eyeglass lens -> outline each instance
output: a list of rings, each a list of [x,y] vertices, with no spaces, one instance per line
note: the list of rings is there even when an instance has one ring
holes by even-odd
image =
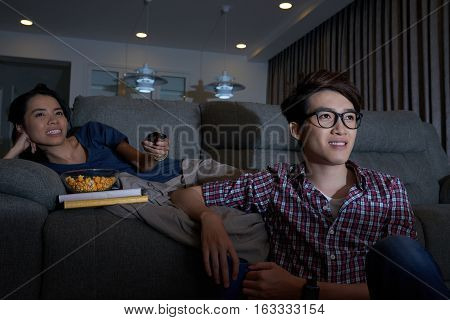
[[[359,122],[359,118],[355,112],[346,112],[342,114],[326,111],[321,111],[316,114],[318,121],[320,126],[324,128],[329,128],[333,127],[336,123],[337,121],[337,117],[340,116],[345,126],[346,126],[351,129],[356,129],[358,126]]]

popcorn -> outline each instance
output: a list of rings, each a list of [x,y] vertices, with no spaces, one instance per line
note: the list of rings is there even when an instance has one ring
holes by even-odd
[[[116,181],[116,177],[112,176],[113,177],[95,176],[89,176],[79,175],[74,177],[70,176],[65,178],[66,183],[76,192],[84,192],[103,191],[108,190],[114,185]]]

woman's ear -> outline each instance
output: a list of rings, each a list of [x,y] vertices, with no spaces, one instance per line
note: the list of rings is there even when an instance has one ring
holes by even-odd
[[[299,141],[301,140],[302,130],[302,126],[301,126],[296,122],[290,122],[289,125],[290,132],[293,137],[297,140]]]
[[[23,125],[17,124],[15,126],[17,132],[22,133],[26,132],[25,131]]]

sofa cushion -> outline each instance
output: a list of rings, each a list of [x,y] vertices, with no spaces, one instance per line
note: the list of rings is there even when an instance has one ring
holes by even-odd
[[[47,208],[31,200],[6,194],[0,193],[0,202],[2,205],[0,212],[0,299],[39,299],[41,285],[42,255],[43,250],[42,235],[43,226],[48,214]]]
[[[371,152],[371,151],[392,153],[415,152],[426,150],[426,139],[423,133],[423,124],[417,114],[411,111],[391,111],[387,112],[371,111],[363,111],[363,116],[362,123],[358,131],[357,138],[354,150],[358,152]]]
[[[301,162],[301,155],[298,151],[293,151],[262,149],[242,149],[238,150],[232,149],[215,149],[206,147],[205,152],[207,156],[219,162],[228,164],[237,168],[245,169],[263,169],[270,165],[281,162],[293,163],[297,163]]]
[[[430,164],[430,173],[434,175],[438,181],[447,176],[450,175],[450,170],[449,159],[443,148],[442,149],[441,141],[434,126],[428,123],[423,122],[424,135],[427,143],[427,148],[425,154],[427,157]]]
[[[73,111],[73,126],[80,126],[90,121],[97,121],[111,126],[117,129],[123,133],[128,137],[130,144],[137,148],[141,148],[140,141],[144,139],[148,133],[155,131],[161,131],[169,136],[170,142],[170,147],[169,156],[176,159],[191,158],[199,158],[200,152],[199,132],[200,122],[200,111],[197,104],[178,101],[157,101],[142,99],[132,99],[124,97],[113,97],[99,96],[85,97],[79,96],[75,99]]]
[[[38,163],[26,160],[18,159],[9,159],[11,160],[0,159],[0,189],[0,193],[3,193],[20,197],[34,201],[44,206],[49,210],[53,210],[57,203],[57,196],[66,193],[64,186],[58,174],[54,171]]]
[[[450,175],[448,175],[446,176],[440,180],[440,186],[441,186],[439,198],[440,199],[440,203],[446,204],[450,204]]]
[[[249,149],[253,148],[264,149],[289,150],[294,149],[299,150],[298,144],[290,135],[288,128],[288,123],[281,113],[280,107],[277,105],[243,102],[219,102],[215,101],[206,103],[201,105],[202,123],[202,142],[204,146],[211,147],[218,149]]]
[[[439,202],[439,183],[436,177],[430,172],[432,169],[427,159],[425,151],[419,152],[407,152],[403,153],[389,152],[362,152],[354,151],[349,158],[360,166],[376,170],[398,177],[406,187],[410,201],[415,204],[435,204]]]
[[[450,225],[450,204],[440,204],[438,205],[415,205],[413,208],[416,219],[419,219],[422,226],[425,245],[427,249],[433,257],[436,262],[439,266],[443,274],[443,277],[448,285],[450,281],[450,257],[449,253],[450,233],[444,229]]]
[[[279,106],[255,103],[241,102],[209,102],[201,105],[202,119],[202,128],[204,132],[203,142],[218,148],[240,149],[253,148],[290,150],[299,148],[294,139],[290,137],[287,121],[282,114]],[[411,152],[424,151],[427,147],[421,120],[414,112],[406,111],[378,112],[363,111],[363,121],[359,130],[354,150],[360,152],[376,151],[381,152]]]
[[[62,210],[51,213],[46,222],[44,233],[45,250],[44,259],[44,267],[53,266],[43,275],[42,298],[47,299],[202,299],[215,298],[211,295],[215,287],[207,276],[203,268],[200,250],[183,245],[157,231],[139,220],[119,218],[102,209],[86,208],[87,209]]]

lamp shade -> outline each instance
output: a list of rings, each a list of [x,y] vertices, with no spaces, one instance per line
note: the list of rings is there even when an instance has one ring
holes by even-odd
[[[217,82],[211,83],[204,87],[206,90],[215,92],[215,96],[220,99],[229,99],[233,96],[235,91],[243,90],[246,88],[243,85],[233,82],[233,78],[224,70],[223,73],[217,78]]]
[[[225,71],[223,71],[222,74],[217,77],[217,81],[209,84],[205,86],[205,90],[211,91],[215,91],[215,96],[220,99],[229,99],[233,96],[235,91],[243,90],[246,88],[243,85],[233,82],[233,78]],[[226,69],[227,40],[227,27],[228,21],[227,17],[230,10],[230,5],[222,5],[220,13],[225,19],[225,25],[224,57],[224,69]]]
[[[124,73],[124,80],[128,86],[134,88],[137,92],[144,93],[149,93],[155,90],[155,85],[163,85],[167,83],[167,80],[164,79],[155,75],[154,70],[150,68],[147,64],[140,68],[136,69],[136,73]]]

